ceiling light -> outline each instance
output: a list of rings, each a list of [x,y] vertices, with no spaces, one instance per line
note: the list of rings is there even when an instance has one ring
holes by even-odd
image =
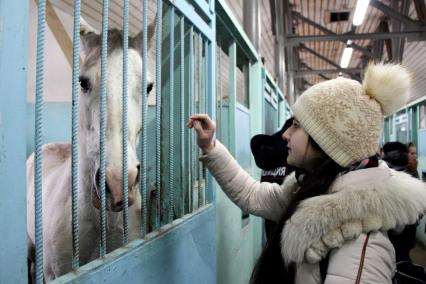
[[[367,9],[369,5],[369,0],[358,0],[356,6],[353,19],[353,24],[354,26],[358,26],[361,25],[364,19]]]
[[[353,48],[351,47],[346,47],[343,52],[340,63],[340,67],[343,68],[347,68],[349,65],[353,50]]]

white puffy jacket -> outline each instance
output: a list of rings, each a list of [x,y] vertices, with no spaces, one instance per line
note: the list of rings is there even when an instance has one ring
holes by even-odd
[[[296,284],[322,283],[318,262],[330,252],[328,268],[325,284],[362,283],[391,283],[394,272],[395,262],[394,249],[387,236],[387,230],[400,228],[408,224],[413,224],[422,213],[426,212],[426,184],[405,174],[388,168],[385,163],[380,163],[379,167],[353,171],[336,178],[326,195],[309,198],[301,202],[292,217],[287,221],[281,234],[282,244],[281,250],[284,260],[296,264]],[[224,146],[216,140],[216,146],[212,151],[200,158],[206,165],[228,197],[243,210],[257,216],[277,221],[289,205],[298,187],[294,174],[289,175],[281,185],[257,181],[244,171]]]

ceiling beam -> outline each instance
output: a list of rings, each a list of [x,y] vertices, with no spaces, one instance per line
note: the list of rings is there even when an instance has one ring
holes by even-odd
[[[343,70],[341,72],[349,74],[352,78],[356,80],[360,80],[360,77],[349,72],[345,72],[345,69],[343,69],[336,63],[328,58],[320,54],[314,50],[308,47],[303,44],[301,44],[300,47],[314,55],[326,62],[334,67],[338,69],[342,69]]]
[[[380,33],[371,33],[351,34],[329,35],[321,35],[299,36],[287,36],[286,39],[285,45],[297,45],[303,42],[321,41],[352,40],[372,39],[374,40],[398,38],[406,38],[410,41],[422,41],[426,40],[426,32],[418,31],[402,31],[404,32]]]
[[[331,35],[337,35],[337,34],[323,26],[304,16],[297,12],[293,12],[293,16],[296,18],[301,20],[316,28],[326,34]],[[374,58],[374,54],[365,48],[361,46],[354,43],[352,43],[352,47],[357,50],[372,58]],[[339,40],[342,42],[346,43],[346,40]]]
[[[314,69],[306,64],[306,63],[301,62],[301,66],[307,69],[308,70],[313,71]],[[331,79],[323,74],[320,73],[317,75],[326,80],[330,80]]]
[[[302,77],[306,75],[311,75],[330,74],[344,73],[349,74],[358,74],[362,72],[363,70],[360,68],[338,68],[336,69],[331,69],[311,70],[299,70],[295,72],[295,77],[298,78]]]
[[[397,10],[393,9],[387,5],[384,4],[377,0],[370,0],[370,5],[376,8],[381,11],[386,15],[401,22],[402,23],[408,28],[412,30],[421,29],[422,29],[426,28],[426,27],[422,22],[413,20],[407,16],[398,12]]]
[[[424,0],[414,0],[414,3],[417,14],[419,19],[424,22],[426,21],[426,5]]]

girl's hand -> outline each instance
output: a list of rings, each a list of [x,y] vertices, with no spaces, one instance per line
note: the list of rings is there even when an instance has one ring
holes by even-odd
[[[190,128],[194,128],[196,132],[197,136],[197,142],[198,146],[202,149],[203,153],[207,154],[209,152],[214,148],[213,137],[216,129],[216,125],[210,118],[207,114],[193,114],[189,119],[187,126]]]

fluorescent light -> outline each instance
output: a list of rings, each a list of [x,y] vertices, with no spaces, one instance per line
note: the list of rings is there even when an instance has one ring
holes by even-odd
[[[356,26],[360,25],[363,21],[368,7],[369,5],[369,0],[358,0],[357,3],[354,14],[353,21],[353,25]]]
[[[340,67],[343,68],[347,68],[349,65],[353,50],[354,49],[350,47],[346,47],[343,52],[342,57],[340,63]]]

